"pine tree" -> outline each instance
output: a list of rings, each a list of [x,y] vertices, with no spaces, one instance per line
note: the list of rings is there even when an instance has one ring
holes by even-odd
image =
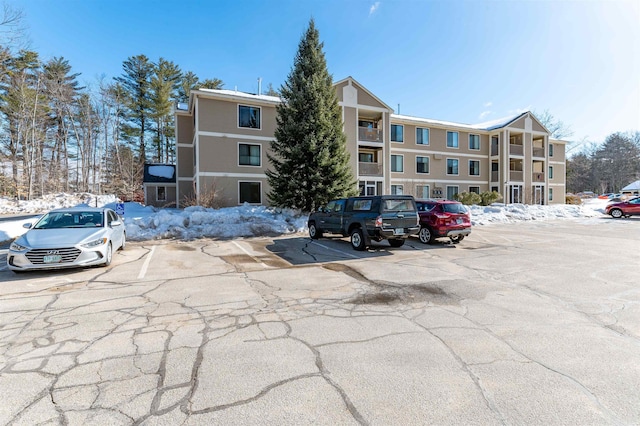
[[[273,205],[310,211],[334,198],[353,195],[357,192],[355,181],[349,165],[349,155],[346,149],[346,137],[343,131],[342,114],[337,99],[331,76],[328,71],[318,32],[312,19],[307,30],[300,41],[293,68],[280,90],[281,97],[283,101],[277,108],[275,139],[272,143],[272,154],[267,155],[273,168],[266,173],[271,187],[269,198]]]

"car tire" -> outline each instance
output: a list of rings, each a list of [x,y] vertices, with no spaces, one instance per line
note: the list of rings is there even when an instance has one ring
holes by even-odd
[[[354,249],[358,251],[364,251],[366,247],[364,239],[364,236],[361,228],[357,228],[353,229],[350,235],[350,241],[353,248]]]
[[[615,208],[617,209],[613,209],[610,211],[610,215],[614,218],[619,218],[623,217],[623,213],[622,210]]]
[[[103,264],[103,266],[107,267],[108,266],[111,264],[113,255],[113,249],[111,241],[110,243],[109,241],[105,255],[105,261]]]
[[[311,222],[309,225],[309,234],[310,238],[314,239],[318,239],[322,237],[322,230],[316,227],[315,222]]]
[[[428,227],[424,226],[420,229],[418,236],[421,242],[425,244],[431,244],[435,241],[435,237],[432,231]]]
[[[403,246],[405,242],[405,240],[403,239],[392,239],[388,240],[391,247],[397,248]]]
[[[119,250],[124,250],[126,246],[126,233],[123,233],[122,243]]]
[[[454,236],[450,237],[450,239],[453,244],[457,244],[463,240],[464,238],[464,236],[462,235],[457,235],[459,236]]]

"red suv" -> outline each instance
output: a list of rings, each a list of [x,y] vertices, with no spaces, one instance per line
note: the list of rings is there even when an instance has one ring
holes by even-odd
[[[418,236],[422,243],[433,243],[436,238],[447,237],[454,243],[458,243],[471,233],[471,219],[468,209],[461,203],[456,201],[427,199],[423,200],[417,199],[416,204],[418,209],[420,229]]]

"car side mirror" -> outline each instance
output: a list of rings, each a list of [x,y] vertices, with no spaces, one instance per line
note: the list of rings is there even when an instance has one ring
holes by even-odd
[[[119,226],[123,224],[122,221],[118,220],[114,220],[116,221],[112,221],[110,225],[113,227],[115,226]]]
[[[30,229],[32,227],[32,223],[25,223],[21,226],[26,229]]]

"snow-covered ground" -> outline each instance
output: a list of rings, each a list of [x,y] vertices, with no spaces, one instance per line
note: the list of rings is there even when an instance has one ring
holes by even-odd
[[[249,205],[218,209],[210,209],[199,207],[188,207],[183,210],[173,209],[158,209],[148,206],[143,206],[138,203],[128,202],[125,206],[124,216],[128,240],[147,240],[167,238],[194,239],[202,237],[229,238],[288,234],[306,231],[307,216],[297,211]],[[581,205],[558,205],[546,206],[515,204],[495,204],[491,206],[471,206],[472,222],[475,226],[535,220],[588,218],[603,216],[607,200],[592,199],[586,201]],[[89,194],[57,194],[30,201],[17,201],[0,198],[0,215],[17,215],[40,214],[55,208],[83,205],[115,208],[118,201],[115,196],[96,196]],[[21,226],[26,222],[34,222],[35,218],[13,221],[0,221],[0,241],[6,241],[17,237],[27,230]]]

